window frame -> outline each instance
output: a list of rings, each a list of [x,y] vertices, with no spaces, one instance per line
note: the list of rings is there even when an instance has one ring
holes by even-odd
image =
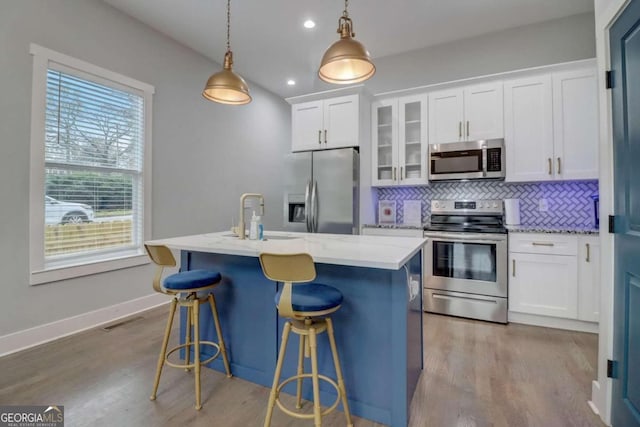
[[[29,236],[29,284],[35,285],[121,269],[150,263],[143,247],[144,241],[149,240],[151,235],[151,184],[152,100],[155,90],[153,86],[147,84],[106,69],[32,43],[29,52],[33,57],[30,153]],[[55,63],[57,69],[64,68],[72,71],[78,77],[135,92],[143,98],[144,106],[144,138],[142,184],[143,188],[142,195],[143,216],[142,221],[142,240],[138,248],[103,254],[99,254],[94,257],[88,256],[74,263],[70,262],[59,266],[54,265],[46,266],[44,250],[45,212],[45,136],[47,73],[50,63]]]

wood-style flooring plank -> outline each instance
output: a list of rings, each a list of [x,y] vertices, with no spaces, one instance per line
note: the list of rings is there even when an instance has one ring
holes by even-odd
[[[0,359],[0,404],[64,404],[66,426],[210,426],[241,427],[262,425],[269,389],[207,369],[202,372],[202,411],[195,411],[193,374],[165,366],[155,403],[149,400],[156,362],[167,314],[167,308],[158,308],[136,316],[141,318],[108,331],[98,328],[11,355]],[[424,370],[411,405],[411,427],[503,426],[507,427],[604,426],[587,405],[597,365],[597,335],[510,324],[508,326],[435,315],[425,315],[424,326],[425,345]],[[312,421],[293,420],[276,408],[272,423],[274,427],[291,427],[313,425]],[[326,426],[345,426],[343,412],[334,412],[324,420]],[[355,427],[378,427],[382,425],[354,417]],[[284,401],[292,402],[291,396],[283,396]],[[306,408],[311,411],[310,402],[305,402]],[[178,340],[175,329],[172,341]]]

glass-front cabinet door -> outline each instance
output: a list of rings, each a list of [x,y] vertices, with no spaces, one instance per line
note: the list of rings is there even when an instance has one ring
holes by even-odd
[[[408,185],[423,185],[428,183],[427,178],[427,101],[427,96],[412,96],[374,101],[372,109],[373,122],[372,185],[377,186]]]
[[[398,156],[397,143],[398,139],[397,112],[398,103],[396,99],[377,101],[373,104],[373,120],[372,181],[372,185],[381,186],[397,184],[399,170],[398,167]]]
[[[427,184],[427,113],[426,109],[428,104],[426,96],[417,96],[400,98],[398,102],[399,114],[399,136],[398,141],[399,157],[399,184],[414,185]]]

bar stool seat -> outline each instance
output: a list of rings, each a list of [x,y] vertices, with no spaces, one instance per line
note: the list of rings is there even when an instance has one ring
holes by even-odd
[[[201,366],[208,364],[222,354],[227,377],[231,377],[231,373],[224,341],[221,329],[214,295],[212,290],[221,283],[222,277],[219,272],[208,270],[194,270],[176,273],[168,276],[162,282],[163,268],[176,266],[176,261],[168,247],[161,245],[153,245],[145,244],[145,248],[150,258],[158,267],[153,282],[154,290],[173,297],[161,349],[158,360],[154,385],[150,399],[155,401],[162,370],[165,364],[172,367],[180,368],[190,371],[193,367],[195,374],[196,410],[201,409],[201,395],[200,376]],[[168,343],[177,306],[186,307],[187,311],[186,334],[185,343],[176,346],[168,350]],[[218,342],[200,340],[200,305],[206,303],[210,306],[218,339]],[[179,350],[184,350],[185,357],[183,362],[175,362],[170,360],[170,356]],[[201,346],[213,348],[214,354],[205,360],[201,359]],[[193,348],[194,354],[192,363],[190,353]],[[193,341],[190,333],[193,326]]]
[[[301,419],[313,419],[316,427],[322,426],[322,417],[333,411],[341,401],[348,426],[353,427],[335,340],[332,320],[328,315],[338,310],[343,302],[343,295],[338,289],[324,284],[310,283],[317,275],[312,257],[308,254],[277,254],[261,253],[260,260],[263,272],[270,280],[283,283],[283,288],[274,296],[279,315],[288,319],[285,323],[266,415],[264,426],[269,427],[275,405],[288,415]],[[284,386],[293,381],[297,382],[296,409],[301,409],[302,384],[304,379],[311,379],[313,388],[313,415],[289,409],[280,401],[279,396]],[[317,347],[317,335],[326,332],[328,336],[336,374],[336,381],[318,372]],[[280,381],[281,373],[290,332],[300,336],[297,374]],[[325,410],[321,410],[319,384],[321,380],[327,382],[336,390],[337,396],[335,402]],[[304,358],[311,358],[311,373],[304,373]]]
[[[297,286],[292,293],[291,302],[293,310],[297,312],[317,312],[339,307],[342,303],[343,299],[342,293],[333,287],[321,284],[314,283],[310,283],[304,286]],[[277,306],[279,304],[283,289],[276,293],[275,302]]]

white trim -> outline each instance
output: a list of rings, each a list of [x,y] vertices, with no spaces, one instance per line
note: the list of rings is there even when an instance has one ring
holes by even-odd
[[[33,43],[30,43],[29,53],[35,57],[40,57],[45,58],[47,62],[52,61],[61,65],[65,65],[69,67],[77,68],[79,72],[90,73],[100,78],[104,78],[112,81],[116,83],[123,84],[135,89],[152,94],[155,93],[155,88],[151,85],[101,67],[95,65],[79,59],[60,53]]]
[[[149,259],[147,255],[136,255],[107,260],[103,260],[91,263],[85,263],[74,266],[66,266],[64,267],[31,272],[29,284],[34,285],[48,283],[78,277],[90,275],[104,272],[144,265],[150,263]]]
[[[595,57],[586,59],[554,64],[533,67],[466,78],[451,81],[441,82],[410,88],[377,93],[373,95],[376,98],[395,97],[416,94],[422,94],[436,90],[442,90],[458,86],[482,83],[493,81],[511,79],[524,77],[535,74],[556,72],[561,71],[566,71],[588,67],[593,67],[597,61]]]
[[[577,320],[535,315],[529,314],[508,311],[508,320],[510,323],[514,323],[545,327],[575,331],[593,333],[598,333],[598,323],[588,322]]]
[[[146,264],[149,262],[142,249],[142,244],[151,238],[151,207],[152,119],[153,86],[75,58],[54,51],[32,43],[29,51],[33,58],[30,154],[30,197],[29,218],[30,222],[29,243],[29,284],[33,285],[51,282]],[[79,265],[68,264],[64,266],[45,265],[44,244],[44,209],[39,208],[44,204],[45,162],[45,155],[43,144],[45,137],[45,119],[47,72],[53,62],[55,68],[68,69],[81,76],[136,93],[144,99],[144,135],[142,187],[143,211],[141,241],[136,241],[137,249],[133,251],[124,249],[98,260],[83,257],[83,264]]]
[[[77,333],[105,324],[166,304],[169,300],[166,295],[158,294],[149,295],[93,311],[6,335],[0,337],[0,356],[6,355]]]
[[[608,7],[595,15],[596,52],[598,65],[600,129],[600,161],[599,170],[600,218],[604,219],[613,213],[613,146],[611,116],[611,92],[605,88],[604,80],[605,72],[610,66],[609,38],[608,33],[610,27],[631,0],[607,0]],[[611,425],[612,380],[606,377],[606,366],[607,360],[613,357],[613,334],[614,257],[613,235],[606,233],[600,233],[601,257],[601,272],[600,281],[601,285],[600,300],[598,359],[598,376],[597,381],[592,387],[592,396],[591,401],[605,424]]]

